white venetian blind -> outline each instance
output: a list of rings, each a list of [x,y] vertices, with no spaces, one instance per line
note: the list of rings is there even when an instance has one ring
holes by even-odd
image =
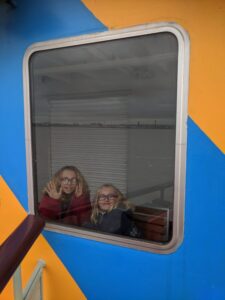
[[[123,128],[93,128],[71,127],[52,127],[51,134],[52,162],[52,173],[54,173],[61,167],[65,165],[74,165],[78,167],[88,182],[92,198],[97,188],[104,183],[111,183],[118,187],[121,191],[126,192],[127,164],[127,131]]]

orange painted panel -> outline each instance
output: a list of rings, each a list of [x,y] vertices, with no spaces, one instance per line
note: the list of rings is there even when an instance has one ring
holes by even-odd
[[[179,24],[188,31],[191,43],[190,68],[189,115],[214,143],[225,153],[225,77],[224,73],[225,67],[225,0],[206,0],[202,1],[190,0],[164,0],[160,1],[142,0],[138,1],[134,0],[122,0],[118,1],[112,0],[83,0],[83,2],[90,11],[106,26],[110,29],[115,29],[138,25],[146,23],[163,22],[175,22]]]
[[[23,286],[25,286],[36,265],[38,260],[42,259],[47,263],[43,273],[44,299],[53,300],[73,300],[75,299],[82,300],[86,299],[82,292],[61,261],[43,236],[41,235],[36,241],[26,256],[22,264],[22,278]],[[26,216],[26,212],[25,211],[5,182],[1,176],[0,179],[0,233],[1,231],[0,240],[0,244],[5,240]],[[8,300],[13,299],[12,280],[10,281],[0,296],[0,300]]]

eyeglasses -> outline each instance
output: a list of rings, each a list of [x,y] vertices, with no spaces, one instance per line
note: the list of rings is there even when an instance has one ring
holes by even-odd
[[[115,194],[110,194],[106,195],[104,194],[100,194],[98,198],[99,201],[111,200],[115,200],[118,196]]]
[[[77,183],[77,179],[76,178],[72,178],[65,177],[61,178],[61,182],[64,184],[68,184],[75,185]]]

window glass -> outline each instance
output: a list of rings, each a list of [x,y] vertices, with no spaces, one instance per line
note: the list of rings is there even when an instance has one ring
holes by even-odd
[[[118,39],[36,51],[29,57],[32,148],[34,199],[36,213],[48,212],[44,216],[49,222],[93,232],[98,232],[143,241],[152,241],[161,244],[171,241],[173,228],[175,161],[177,100],[178,40],[170,31]],[[63,166],[76,166],[72,168],[63,169],[57,173]],[[43,199],[46,195],[49,199],[43,204]]]

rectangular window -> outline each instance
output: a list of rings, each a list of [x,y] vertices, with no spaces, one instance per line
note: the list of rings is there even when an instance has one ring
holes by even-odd
[[[56,41],[35,44],[27,50],[24,63],[25,109],[26,122],[28,179],[30,206],[31,211],[42,215],[47,221],[47,229],[126,246],[162,253],[167,253],[175,250],[182,239],[183,229],[183,220],[185,169],[187,100],[189,45],[187,34],[177,25],[165,24],[150,25]]]

